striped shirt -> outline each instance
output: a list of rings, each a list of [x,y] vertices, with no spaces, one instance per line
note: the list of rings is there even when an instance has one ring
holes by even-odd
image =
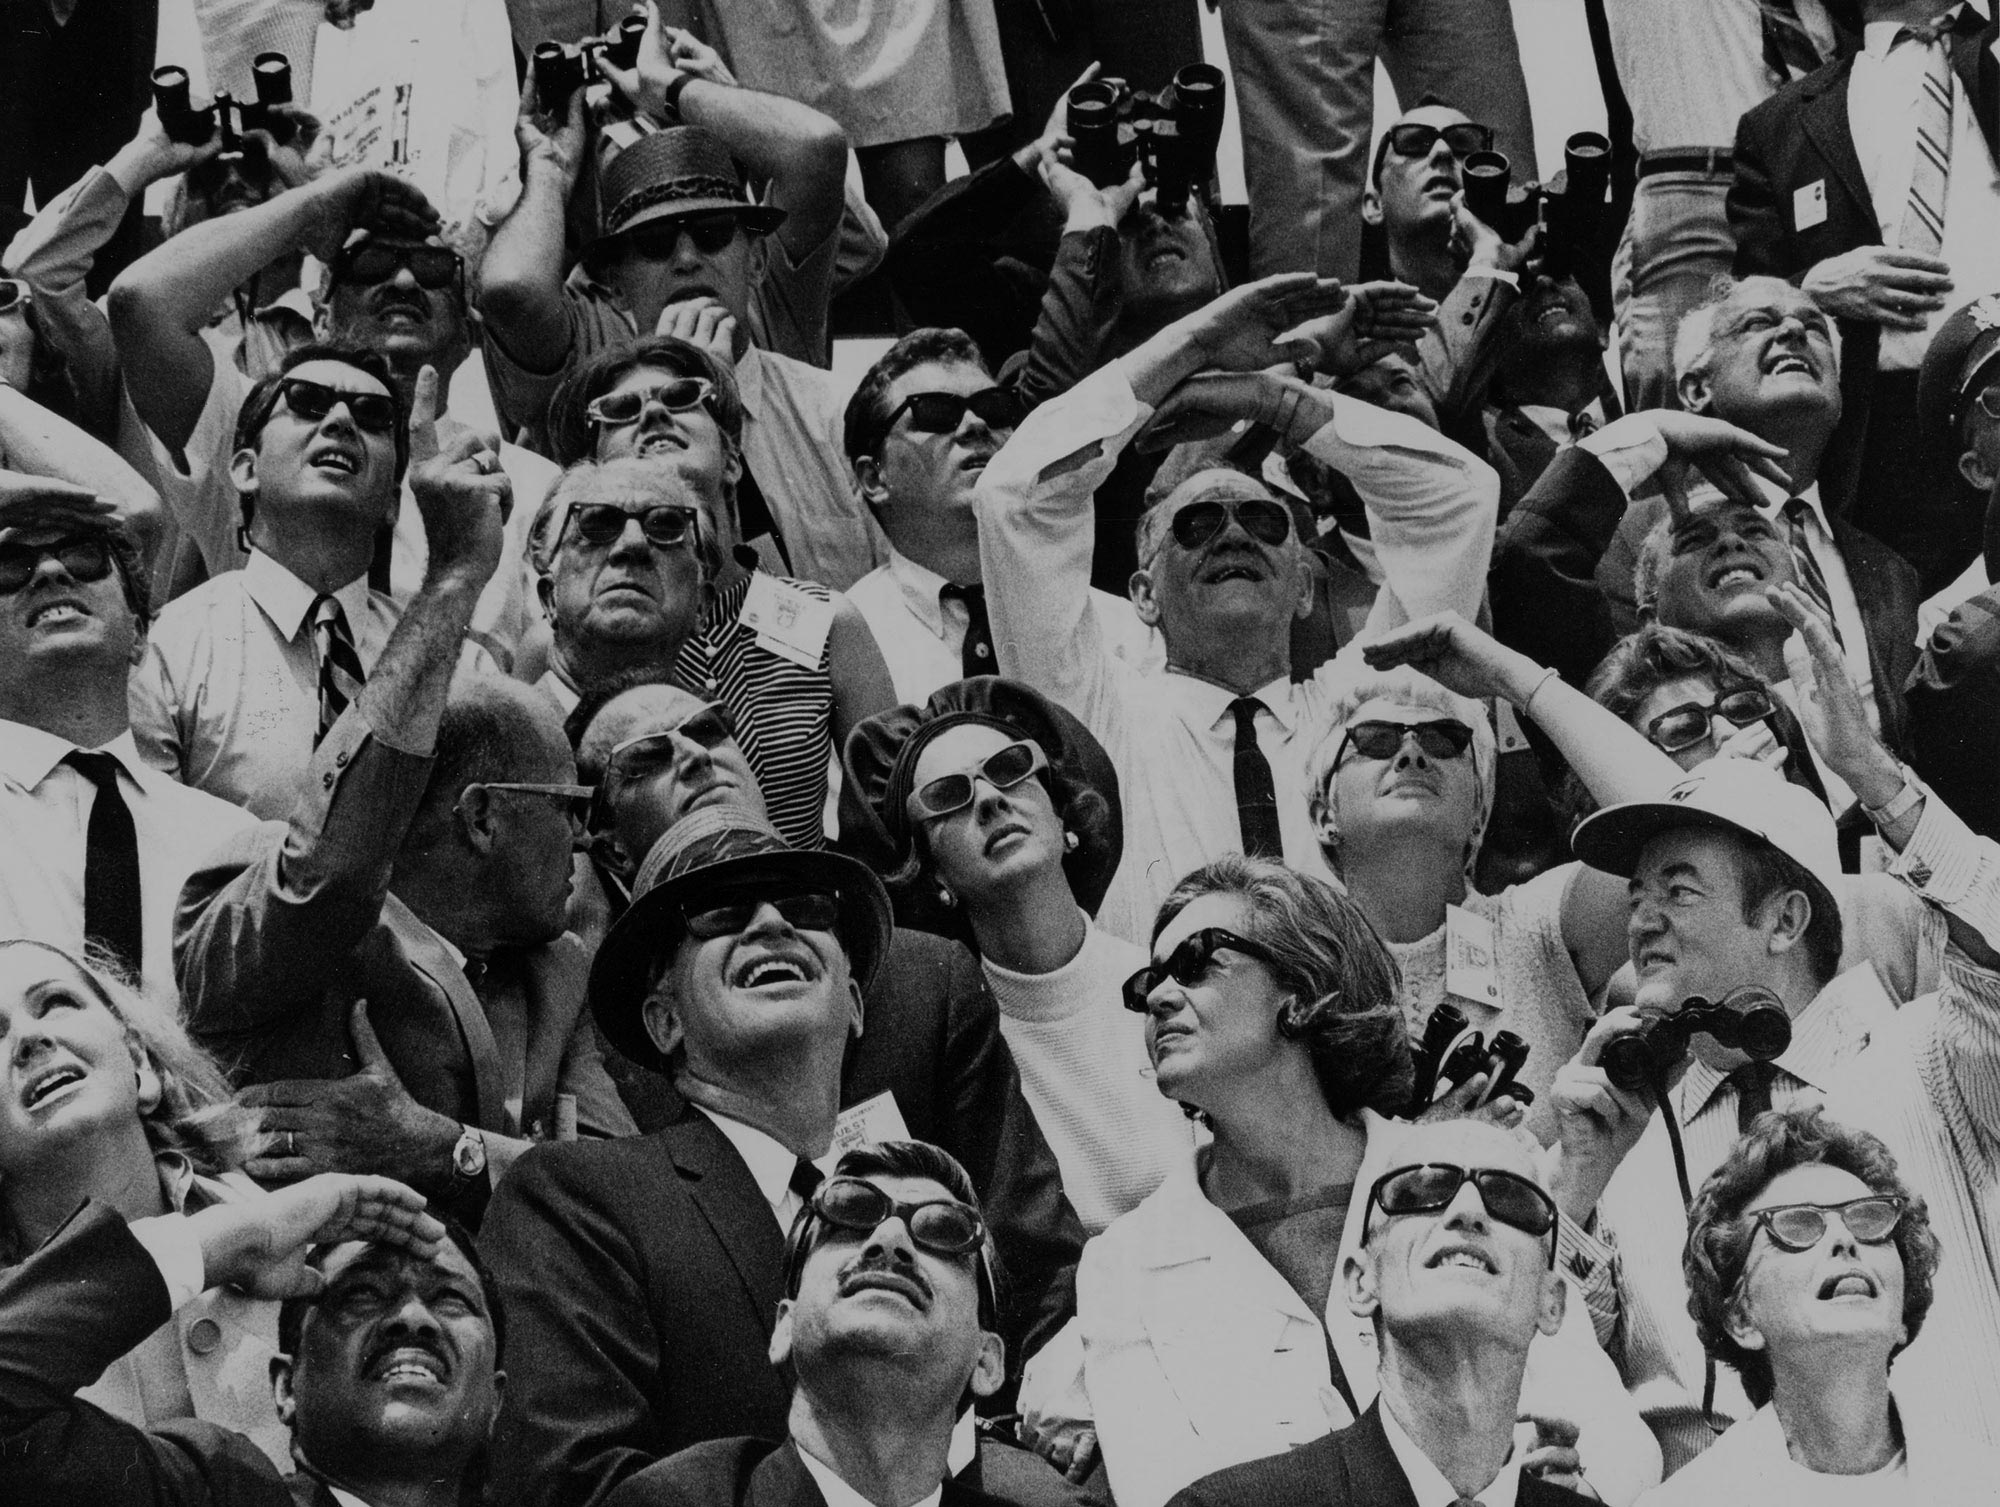
[[[771,822],[793,847],[815,850],[825,847],[824,818],[832,753],[832,684],[826,636],[821,632],[815,667],[808,668],[773,648],[743,618],[754,582],[780,605],[802,606],[808,615],[817,610],[830,626],[833,596],[825,585],[752,571],[724,590],[705,614],[696,634],[684,644],[674,665],[674,678],[691,690],[724,703],[736,719],[739,743],[759,783]]]

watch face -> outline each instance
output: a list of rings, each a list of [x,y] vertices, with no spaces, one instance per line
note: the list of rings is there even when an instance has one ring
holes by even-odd
[[[453,1156],[454,1167],[461,1176],[476,1177],[485,1171],[486,1157],[483,1139],[469,1130],[460,1140],[454,1149]]]

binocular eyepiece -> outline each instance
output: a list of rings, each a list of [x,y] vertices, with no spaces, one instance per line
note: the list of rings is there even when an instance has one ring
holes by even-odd
[[[1157,96],[1130,89],[1122,79],[1098,79],[1073,87],[1068,94],[1068,128],[1074,142],[1073,166],[1101,189],[1125,181],[1135,160],[1143,161],[1146,178],[1156,189],[1158,207],[1164,215],[1179,215],[1196,185],[1206,183],[1212,174],[1221,133],[1226,95],[1225,75],[1214,65],[1195,64],[1182,68]]]
[[[257,55],[251,67],[256,99],[238,104],[227,91],[216,91],[210,106],[198,110],[192,105],[188,70],[174,65],[155,69],[152,81],[155,110],[169,139],[185,145],[204,145],[220,130],[225,148],[235,149],[238,131],[263,130],[280,144],[287,144],[296,133],[298,123],[280,108],[294,104],[291,65],[284,53],[269,51]]]
[[[1790,1046],[1792,1031],[1789,1016],[1775,994],[1752,985],[1731,990],[1718,1004],[1693,995],[1674,1014],[1647,1019],[1636,1031],[1613,1039],[1604,1046],[1599,1062],[1613,1086],[1629,1092],[1656,1087],[1686,1058],[1693,1035],[1706,1033],[1722,1047],[1740,1050],[1758,1062],[1775,1060]]]
[[[606,79],[599,65],[600,59],[628,72],[636,67],[647,24],[645,18],[634,15],[623,19],[609,40],[587,41],[574,48],[553,40],[544,40],[533,47],[531,58],[540,112],[560,119],[566,116],[571,94],[590,83]]]
[[[1538,219],[1543,223],[1542,255],[1544,270],[1554,278],[1570,275],[1596,255],[1604,238],[1612,153],[1608,139],[1597,132],[1578,132],[1565,143],[1565,168],[1548,185],[1513,186],[1510,160],[1497,150],[1471,153],[1460,166],[1467,209],[1511,243],[1519,240]]]
[[[1413,1049],[1414,1083],[1408,1114],[1413,1118],[1429,1107],[1442,1087],[1447,1093],[1482,1072],[1489,1077],[1483,1098],[1486,1102],[1507,1095],[1526,1107],[1533,1102],[1533,1092],[1515,1081],[1529,1054],[1529,1043],[1511,1030],[1497,1030],[1489,1041],[1468,1026],[1464,1012],[1448,1001],[1434,1007],[1419,1043]]]

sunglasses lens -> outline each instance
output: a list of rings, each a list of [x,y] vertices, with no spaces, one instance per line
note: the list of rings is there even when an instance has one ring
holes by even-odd
[[[1033,772],[1035,765],[1035,749],[1027,743],[1015,743],[998,751],[985,761],[981,771],[991,783],[1000,788],[1009,788],[1022,782]]]
[[[8,279],[0,279],[0,313],[9,312],[25,301],[27,291],[26,284],[18,280]]]
[[[1290,516],[1282,506],[1273,502],[1253,500],[1239,504],[1236,511],[1237,520],[1253,538],[1266,545],[1273,546],[1283,543],[1290,534]]]
[[[956,429],[966,411],[966,401],[958,395],[942,393],[927,393],[913,396],[909,402],[908,413],[910,427],[915,430],[933,433],[950,433]]]
[[[109,550],[101,541],[89,539],[70,539],[43,546],[33,546],[14,543],[0,545],[0,592],[15,593],[27,586],[43,558],[55,557],[71,577],[80,583],[91,584],[108,577],[112,567]]]
[[[1419,124],[1405,124],[1393,128],[1389,134],[1390,148],[1402,157],[1415,157],[1427,154],[1439,136],[1435,128]]]
[[[684,412],[699,406],[705,396],[707,384],[696,378],[680,378],[669,382],[654,390],[653,394],[669,411]]]
[[[1175,515],[1172,524],[1172,533],[1177,542],[1185,549],[1197,549],[1205,546],[1217,536],[1226,524],[1228,509],[1220,502],[1207,501],[1190,504]]]
[[[1778,1211],[1768,1219],[1767,1224],[1774,1238],[1788,1249],[1801,1252],[1816,1246],[1823,1237],[1827,1228],[1827,1215],[1820,1209],[1809,1207],[1795,1207]]]
[[[616,540],[623,532],[629,515],[621,509],[605,504],[586,504],[572,508],[570,516],[577,535],[589,544],[604,544]]]
[[[1396,1215],[1424,1212],[1444,1207],[1455,1195],[1463,1180],[1460,1170],[1454,1167],[1424,1166],[1407,1169],[1393,1176],[1381,1185],[1377,1201],[1385,1213]]]
[[[720,706],[712,706],[686,720],[678,729],[681,736],[706,749],[714,749],[734,735],[733,723],[726,709]]]
[[[810,892],[781,898],[774,902],[781,916],[796,929],[815,931],[832,931],[838,922],[840,903],[837,895],[819,892]]]
[[[1164,968],[1165,975],[1184,987],[1196,984],[1202,979],[1216,950],[1206,935],[1197,935],[1182,943],[1171,955]]]
[[[1442,132],[1443,139],[1454,155],[1462,158],[1485,148],[1487,141],[1486,133],[1477,125],[1463,123],[1446,127]]]
[[[1705,709],[1693,705],[1675,709],[1654,720],[1650,734],[1657,747],[1668,753],[1680,752],[1695,745],[1708,736],[1710,729],[1710,717]]]
[[[1772,709],[1768,696],[1761,690],[1746,688],[1723,695],[1717,702],[1717,711],[1734,725],[1742,727],[1768,716]]]
[[[983,1227],[974,1211],[954,1202],[932,1202],[920,1206],[913,1212],[911,1233],[916,1242],[938,1254],[961,1255],[969,1253],[979,1245]]]
[[[1456,758],[1462,754],[1471,742],[1471,730],[1456,721],[1438,721],[1417,726],[1414,730],[1418,745],[1426,755],[1434,759]]]
[[[625,391],[604,395],[594,400],[586,407],[588,416],[599,423],[617,425],[629,424],[637,420],[643,411],[646,395],[643,391]]]
[[[1887,1238],[1900,1222],[1901,1208],[1889,1199],[1868,1199],[1850,1203],[1843,1212],[1844,1220],[1854,1238],[1865,1243],[1875,1243]]]
[[[1020,421],[1019,405],[1011,393],[1002,388],[995,387],[973,394],[967,401],[967,405],[974,414],[990,428],[1012,428]]]
[[[1498,1171],[1482,1171],[1475,1180],[1488,1211],[1494,1218],[1534,1236],[1544,1236],[1552,1226],[1553,1217],[1547,1200],[1533,1184],[1512,1174]]]
[[[1149,964],[1133,973],[1122,986],[1122,997],[1126,1008],[1137,1013],[1146,1013],[1148,1009],[1148,998],[1164,974]]]
[[[1403,731],[1398,725],[1384,722],[1365,722],[1352,726],[1347,733],[1349,744],[1364,757],[1374,760],[1382,760],[1394,757],[1400,746]]]
[[[872,1184],[857,1178],[835,1178],[822,1185],[814,1201],[819,1212],[832,1223],[849,1229],[872,1230],[893,1212],[893,1200],[884,1192]]]
[[[928,783],[915,793],[913,803],[925,818],[945,815],[963,808],[971,802],[973,793],[972,779],[969,775],[960,773],[943,776]]]
[[[656,546],[676,546],[686,541],[692,531],[694,515],[687,510],[670,507],[659,507],[647,511],[642,517],[642,531],[649,542]]]

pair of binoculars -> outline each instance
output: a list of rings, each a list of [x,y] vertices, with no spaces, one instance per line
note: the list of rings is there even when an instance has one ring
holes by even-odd
[[[1461,168],[1466,208],[1510,242],[1517,241],[1539,220],[1543,226],[1541,252],[1543,269],[1554,278],[1571,275],[1598,255],[1604,240],[1611,169],[1610,140],[1596,132],[1578,132],[1565,144],[1565,167],[1547,184],[1513,185],[1510,159],[1499,151],[1474,152],[1465,159]]]
[[[263,130],[282,146],[296,134],[296,122],[280,108],[294,103],[291,66],[284,53],[270,51],[258,54],[251,65],[256,99],[237,103],[228,91],[217,91],[209,107],[194,109],[190,95],[190,79],[186,68],[171,65],[156,69],[152,76],[154,106],[169,139],[187,145],[204,145],[220,131],[225,149],[236,149],[239,132]]]
[[[1224,74],[1214,65],[1195,64],[1182,68],[1167,87],[1154,95],[1132,89],[1122,79],[1100,79],[1077,85],[1069,91],[1067,116],[1075,169],[1102,189],[1125,181],[1135,160],[1143,163],[1146,179],[1156,190],[1157,204],[1163,215],[1178,216],[1196,184],[1205,184],[1212,175],[1221,134],[1226,94]]]
[[[1489,1076],[1484,1101],[1506,1096],[1525,1106],[1533,1104],[1533,1092],[1515,1081],[1530,1052],[1529,1044],[1512,1030],[1497,1030],[1489,1040],[1469,1027],[1464,1013],[1455,1005],[1445,1001],[1434,1008],[1412,1055],[1415,1075],[1409,1113],[1413,1118],[1429,1107],[1441,1090],[1449,1092],[1481,1072]]]
[[[624,71],[636,67],[647,23],[643,16],[626,16],[609,40],[591,40],[573,47],[549,39],[534,46],[532,60],[539,110],[559,119],[566,116],[569,100],[576,90],[605,77],[598,65],[600,57]]]
[[[1613,1086],[1629,1092],[1659,1088],[1687,1056],[1693,1035],[1707,1034],[1721,1046],[1742,1051],[1756,1061],[1772,1061],[1789,1048],[1792,1032],[1790,1017],[1775,994],[1752,985],[1734,989],[1716,1004],[1700,996],[1690,996],[1676,1013],[1647,1019],[1638,1030],[1605,1043],[1598,1062]]]

